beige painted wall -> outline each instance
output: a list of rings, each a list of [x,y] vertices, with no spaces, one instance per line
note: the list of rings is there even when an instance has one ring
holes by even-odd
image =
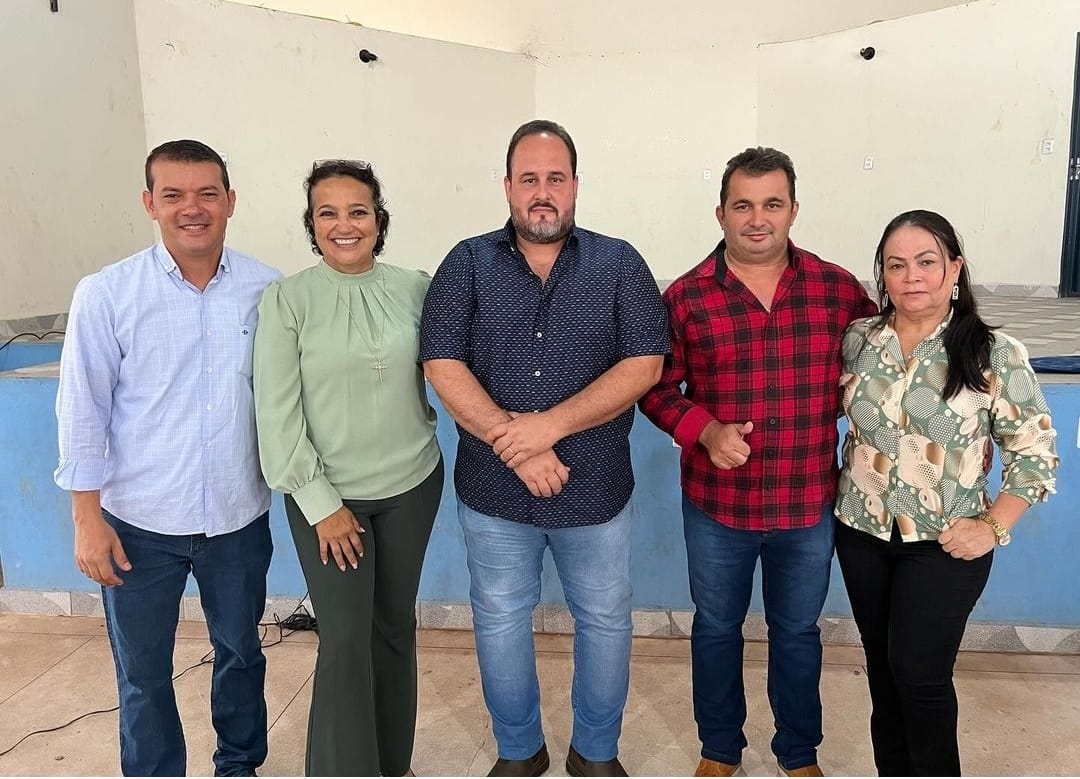
[[[627,238],[644,254],[658,279],[673,279],[706,255],[720,238],[713,212],[720,173],[728,157],[757,141],[759,42],[798,38],[952,5],[956,0],[864,0],[815,4],[813,13],[800,12],[796,3],[768,3],[748,13],[745,4],[731,0],[686,0],[673,7],[646,0],[555,0],[539,7],[496,0],[468,0],[462,4],[437,4],[424,0],[379,3],[366,0],[236,0],[244,3],[348,21],[354,24],[523,53],[535,63],[535,114],[562,122],[576,139],[582,178],[577,217],[581,225]],[[514,124],[506,125],[496,143],[504,145]],[[358,28],[357,39],[366,40],[375,30]]]
[[[0,319],[65,310],[77,278],[150,242],[154,232],[139,207],[140,164],[148,148],[167,139],[194,135],[226,153],[240,198],[229,242],[290,272],[313,262],[299,223],[302,177],[311,159],[335,156],[370,158],[385,181],[394,219],[387,260],[432,269],[456,239],[494,227],[506,217],[501,181],[507,136],[520,121],[543,114],[566,124],[581,151],[580,223],[633,240],[660,278],[673,278],[702,257],[719,237],[712,211],[723,162],[748,144],[771,143],[791,151],[799,170],[803,209],[795,239],[869,277],[869,253],[884,221],[901,208],[925,204],[943,209],[966,235],[978,281],[1053,284],[1057,281],[1075,30],[1080,29],[1080,6],[1071,0],[986,0],[865,26],[873,20],[952,5],[946,0],[844,0],[798,14],[795,2],[764,6],[751,14],[731,0],[686,0],[673,12],[648,0],[576,2],[557,0],[541,8],[490,0],[468,0],[449,6],[425,0],[276,0],[265,2],[306,16],[219,0],[109,0],[66,3],[55,16],[43,0],[4,0],[0,5],[0,64],[6,65],[2,96],[13,109],[0,116],[0,136],[11,150],[0,186],[7,239],[0,261]],[[360,47],[379,53],[379,62],[364,66],[355,56]],[[881,52],[870,64],[855,56],[868,43]],[[1039,139],[1055,137],[1055,155],[1039,155]],[[872,172],[861,170],[867,154],[876,158]]]
[[[705,256],[719,239],[719,229],[712,212],[722,166],[733,153],[754,142],[756,136],[754,46],[746,43],[726,49],[650,55],[572,56],[537,68],[537,112],[566,124],[579,149],[579,172],[584,178],[579,190],[578,222],[587,227],[626,238],[639,249],[658,278],[672,280]],[[703,86],[711,78],[724,81],[724,95]],[[747,73],[749,63],[750,77],[729,79],[725,74]]]
[[[585,174],[579,202],[579,221],[584,225],[626,237],[643,253],[658,279],[674,279],[708,254],[721,236],[713,211],[725,161],[745,147],[768,141],[759,128],[759,41],[794,39],[948,5],[924,0],[815,3],[813,13],[798,12],[802,7],[787,3],[762,4],[748,13],[745,4],[724,0],[696,0],[668,6],[649,0],[624,0],[618,3],[558,0],[541,33],[547,42],[546,55],[537,62],[537,112],[565,123],[579,145],[581,171]],[[805,126],[794,113],[785,118],[805,133]]]
[[[232,0],[246,5],[343,22],[368,29],[395,32],[435,40],[458,43],[501,51],[522,53],[529,43],[539,39],[539,24],[534,21],[539,13],[525,4],[496,0],[459,0],[443,3],[432,0],[314,0]]]
[[[988,0],[817,38],[761,47],[758,137],[788,150],[797,164],[801,210],[796,239],[847,266],[864,279],[872,276],[872,254],[884,225],[900,211],[925,207],[944,213],[964,236],[976,283],[1058,284],[1076,35],[1080,27],[1080,5],[1072,0]],[[872,44],[879,54],[869,63],[856,56],[859,48]],[[1055,138],[1054,154],[1040,154],[1041,139]],[[862,169],[865,156],[873,156],[873,170]]]
[[[534,85],[532,62],[518,55],[369,30],[333,22],[206,0],[135,0],[148,140],[152,143],[180,135],[201,138],[226,154],[239,202],[229,229],[229,243],[291,273],[315,262],[299,219],[304,206],[302,180],[313,159],[350,158],[372,160],[385,187],[392,221],[384,259],[401,265],[433,269],[459,238],[497,227],[507,216],[501,180],[507,130],[532,117]],[[364,65],[356,55],[364,47],[378,54],[378,62]]]
[[[785,40],[865,25],[877,20],[898,18],[927,10],[956,5],[965,0],[830,0],[809,5],[793,0],[748,6],[740,0],[682,0],[672,5],[651,0],[550,0],[543,4],[512,3],[505,0],[458,0],[452,3],[415,0],[231,0],[238,3],[347,22],[353,25],[487,48],[527,54],[543,61],[582,54],[610,56],[631,53],[682,52],[714,48],[723,40],[740,37],[754,42]]]
[[[0,129],[0,278],[0,319],[14,319],[66,311],[75,283],[85,274],[125,256],[148,242],[153,233],[141,205],[141,167],[145,152],[132,0],[102,0],[62,3],[62,13],[53,14],[42,0],[5,0],[0,5]]]

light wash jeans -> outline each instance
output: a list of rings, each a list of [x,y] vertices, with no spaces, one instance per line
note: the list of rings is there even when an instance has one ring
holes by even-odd
[[[575,626],[573,683],[571,700],[574,717],[571,745],[587,760],[602,761],[616,757],[628,687],[632,629],[630,569],[631,512],[630,504],[611,520],[603,524],[559,529],[546,529],[480,514],[459,501],[458,511],[466,542],[476,647],[485,701],[489,710],[500,758],[515,760],[530,758],[544,744],[531,617],[540,597],[543,553],[550,548]]]

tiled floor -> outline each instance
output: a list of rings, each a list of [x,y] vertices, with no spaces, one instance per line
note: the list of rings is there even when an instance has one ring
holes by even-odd
[[[963,654],[958,663],[957,684],[961,701],[960,746],[969,775],[1076,775],[1080,767],[1080,656]],[[95,619],[0,614],[0,753],[29,731],[57,726],[83,713],[116,705],[112,662],[102,621]],[[496,755],[481,695],[471,634],[463,631],[421,631],[420,707],[414,768],[419,776],[484,775]],[[688,775],[697,763],[698,747],[690,704],[689,642],[681,639],[636,639],[630,695],[626,711],[621,757],[632,775]],[[306,722],[316,637],[301,632],[266,650],[268,660],[267,701],[270,718],[270,754],[261,775],[302,775]],[[866,728],[868,705],[861,651],[853,647],[827,647],[822,682],[825,718],[822,766],[831,775],[870,775],[873,770]],[[118,773],[116,713],[93,715],[57,732],[32,736],[0,760],[0,775],[109,775]],[[569,730],[569,685],[572,668],[569,636],[536,636],[548,742],[554,760],[549,775],[562,775]],[[748,699],[746,770],[752,775],[776,775],[768,747],[772,721],[765,695],[765,644],[748,642],[745,671]],[[214,740],[208,714],[209,668],[200,666],[175,683],[187,736],[190,775],[208,775]],[[178,670],[196,662],[209,650],[203,623],[182,622],[174,661]]]
[[[1080,354],[1080,298],[1056,298],[981,296],[978,301],[981,316],[991,325],[999,327],[1025,344],[1032,356],[1055,356]]]

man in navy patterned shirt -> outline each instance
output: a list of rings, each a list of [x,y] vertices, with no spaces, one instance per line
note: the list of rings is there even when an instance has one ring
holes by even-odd
[[[751,597],[755,567],[761,558],[765,615],[769,630],[768,692],[777,730],[771,746],[785,775],[821,776],[815,752],[822,739],[819,685],[822,651],[817,623],[828,588],[833,550],[832,504],[838,475],[836,461],[842,335],[850,321],[876,312],[863,287],[849,272],[793,245],[787,236],[798,212],[793,164],[787,154],[760,146],[733,157],[726,166],[716,215],[725,237],[703,261],[670,285],[663,295],[670,314],[673,352],[659,383],[641,400],[642,411],[682,447],[683,513],[691,593],[696,608],[691,635],[694,706],[703,751],[696,776],[731,776],[740,771],[746,705],[743,689],[743,625]]]
[[[575,147],[567,131],[551,121],[535,120],[520,127],[510,140],[504,184],[512,218],[503,229],[458,243],[436,272],[425,303],[421,331],[421,355],[428,379],[457,423],[460,437],[455,476],[459,514],[466,541],[478,662],[499,753],[491,776],[540,776],[550,766],[541,721],[531,617],[539,601],[543,551],[550,548],[575,625],[574,724],[566,767],[569,775],[626,775],[616,755],[628,685],[631,635],[630,541],[632,474],[628,439],[635,401],[658,380],[669,345],[665,310],[656,283],[642,257],[626,242],[581,229],[573,223],[577,188]]]

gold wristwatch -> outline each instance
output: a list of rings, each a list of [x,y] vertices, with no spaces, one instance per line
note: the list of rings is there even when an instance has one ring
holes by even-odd
[[[977,517],[982,521],[989,525],[992,529],[995,535],[996,543],[999,546],[1007,546],[1011,541],[1011,535],[1008,529],[988,511],[984,511]]]

